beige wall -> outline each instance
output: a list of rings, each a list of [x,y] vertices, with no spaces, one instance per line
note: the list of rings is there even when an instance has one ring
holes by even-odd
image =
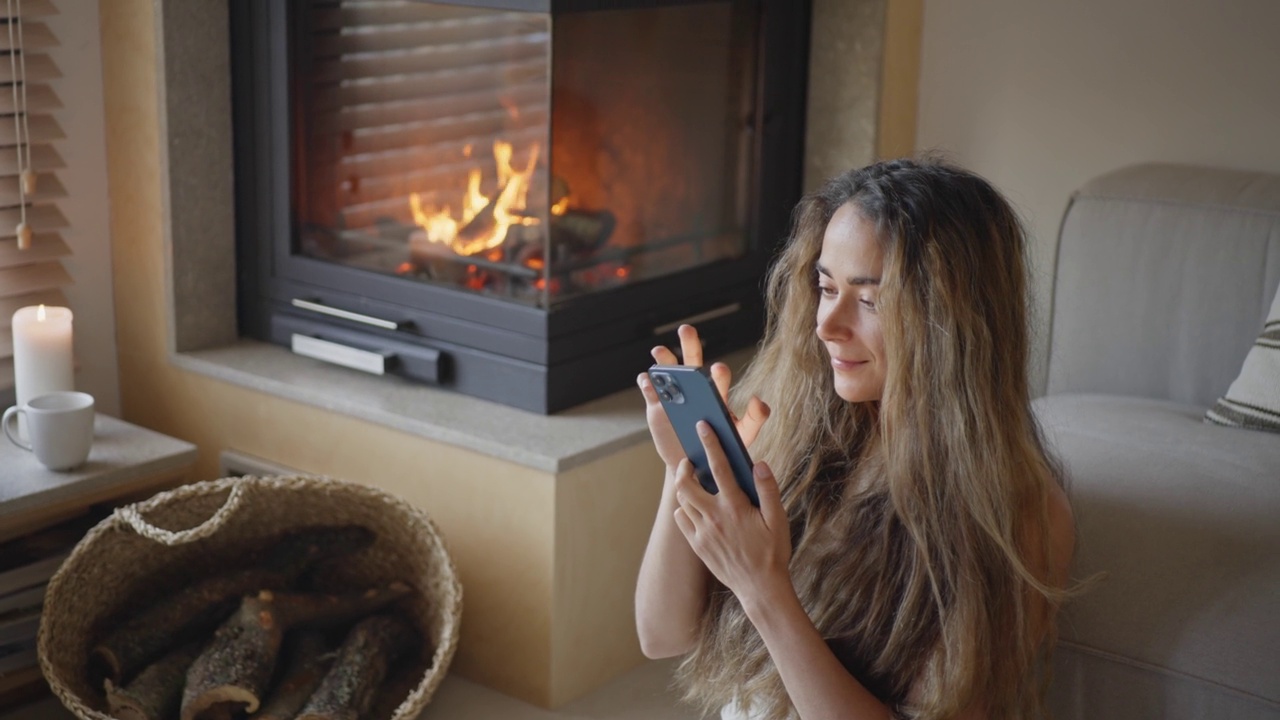
[[[1280,3],[1270,0],[1078,0],[1070,2],[1028,2],[1024,0],[925,0],[917,146],[946,149],[954,159],[988,177],[1007,193],[1024,215],[1033,238],[1037,290],[1042,306],[1049,292],[1056,230],[1071,191],[1093,176],[1130,163],[1158,160],[1280,172]],[[1042,388],[1044,336],[1040,337],[1036,376]]]
[[[106,156],[103,126],[103,91],[100,58],[101,52],[96,5],[87,2],[83,8],[64,2],[62,14],[41,19],[59,40],[58,61],[62,75],[52,84],[63,106],[54,113],[66,136],[55,144],[67,167],[55,172],[67,191],[69,200],[58,203],[70,226],[60,232],[73,253],[64,263],[75,284],[64,292],[75,317],[76,387],[95,396],[96,407],[105,414],[118,415],[120,410],[112,288],[108,201],[102,189],[106,183]]]

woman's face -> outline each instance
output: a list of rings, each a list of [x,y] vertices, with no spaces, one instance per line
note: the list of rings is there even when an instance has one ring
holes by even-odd
[[[817,334],[830,355],[836,393],[848,402],[879,401],[883,395],[886,373],[886,362],[878,308],[883,255],[874,226],[863,218],[852,204],[846,204],[836,211],[827,227],[816,269],[819,298],[817,313]]]

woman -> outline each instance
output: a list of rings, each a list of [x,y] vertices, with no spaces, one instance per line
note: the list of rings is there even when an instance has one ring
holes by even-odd
[[[713,435],[703,435],[720,493],[702,490],[644,373],[639,378],[654,442],[667,467],[662,500],[641,569],[636,596],[637,624],[644,653],[653,658],[687,654],[679,673],[689,697],[726,718],[1026,718],[1041,713],[1045,660],[1055,638],[1053,616],[1066,583],[1075,538],[1070,509],[1029,407],[1027,288],[1024,232],[1008,203],[985,180],[939,162],[897,160],[845,173],[801,201],[792,238],[769,274],[767,335],[734,399],[747,398],[738,429],[756,461],[757,511],[737,487]],[[694,328],[679,329],[684,363],[700,366],[703,352]],[[718,362],[710,371],[722,393],[729,394],[729,369]],[[668,348],[652,351],[658,363],[679,362]]]

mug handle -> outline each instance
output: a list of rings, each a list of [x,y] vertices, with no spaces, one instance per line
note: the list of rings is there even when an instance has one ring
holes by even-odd
[[[15,430],[11,430],[11,426],[16,428],[17,419],[19,414],[23,412],[23,408],[19,406],[12,406],[6,409],[0,422],[3,426],[4,433],[11,442],[23,449],[31,452],[33,446],[29,443],[24,443],[17,435]]]

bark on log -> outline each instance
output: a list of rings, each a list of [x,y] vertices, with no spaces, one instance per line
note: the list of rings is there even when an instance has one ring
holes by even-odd
[[[607,243],[616,225],[616,218],[612,212],[570,209],[561,215],[551,215],[550,220],[550,236],[555,255],[555,260],[579,259],[591,256]]]
[[[416,631],[405,621],[393,615],[378,615],[361,621],[349,633],[335,661],[318,690],[308,701],[296,720],[357,720],[365,715],[373,704],[390,669],[399,658],[412,650],[419,642]]]
[[[496,203],[503,189],[499,188],[488,200],[484,207],[465,225],[457,231],[456,241],[471,242],[486,237],[494,232],[498,226],[495,216]]]
[[[259,708],[273,674],[284,633],[289,628],[301,625],[319,626],[349,621],[375,611],[408,594],[410,588],[402,583],[395,583],[389,587],[346,595],[290,594],[263,591],[242,601],[239,611],[224,623],[215,634],[214,639],[188,670],[181,708],[181,720],[200,720],[218,716],[227,710],[253,712]]]
[[[292,643],[289,660],[280,680],[270,692],[260,711],[253,716],[253,720],[293,720],[320,684],[332,663],[333,655],[325,652],[324,636],[317,632],[302,632]]]
[[[189,668],[181,706],[181,720],[219,717],[237,711],[253,712],[259,707],[263,691],[271,679],[284,630],[277,621],[271,608],[270,593],[247,598],[240,604],[240,609],[217,630],[211,643]]]
[[[187,671],[203,648],[203,642],[195,641],[171,651],[162,658],[146,668],[127,686],[119,687],[106,681],[106,696],[110,713],[120,720],[165,720],[173,715],[179,708]]]
[[[251,567],[202,579],[171,595],[167,596],[109,632],[91,651],[91,671],[95,685],[107,678],[117,686],[131,680],[136,672],[172,647],[203,636],[234,611],[242,596],[265,587],[287,587],[319,559],[356,551],[371,544],[374,538],[370,530],[358,526],[309,528],[285,535],[266,552],[261,562]]]
[[[418,659],[410,655],[406,655],[389,674],[380,687],[371,709],[363,720],[388,720],[393,717],[398,708],[422,681],[426,666],[414,661]]]

